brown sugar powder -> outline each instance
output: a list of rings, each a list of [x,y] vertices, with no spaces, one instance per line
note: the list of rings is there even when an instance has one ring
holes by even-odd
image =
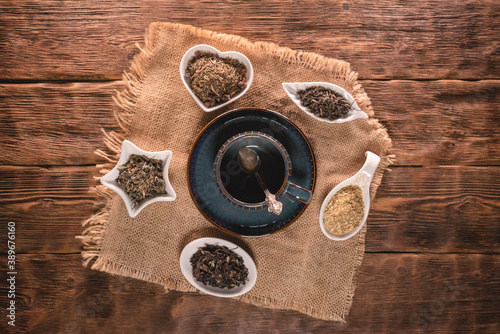
[[[360,187],[355,185],[350,185],[339,190],[331,199],[326,206],[323,218],[323,222],[327,230],[334,235],[343,235],[350,232],[359,226],[363,218],[365,208],[362,196],[362,191]]]

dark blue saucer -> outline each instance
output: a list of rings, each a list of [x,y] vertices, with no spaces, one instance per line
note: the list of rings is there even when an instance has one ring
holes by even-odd
[[[289,225],[303,212],[307,205],[305,201],[294,198],[293,193],[297,193],[297,189],[303,188],[305,192],[313,193],[316,176],[316,169],[314,156],[311,148],[307,140],[301,131],[283,115],[269,110],[248,108],[235,110],[223,114],[214,119],[203,129],[194,142],[189,156],[188,167],[189,189],[194,202],[206,218],[220,228],[230,233],[242,236],[263,236],[277,231]],[[283,203],[283,211],[279,216],[269,213],[266,204],[261,203],[259,198],[254,199],[258,203],[242,206],[240,201],[230,200],[225,188],[220,186],[221,182],[220,173],[234,173],[238,166],[219,165],[221,169],[217,171],[217,160],[223,151],[223,147],[231,138],[249,132],[263,133],[274,139],[281,144],[287,154],[286,165],[290,164],[287,182],[295,188],[287,193],[286,186],[282,186],[277,193],[277,199]],[[271,155],[270,162],[275,155],[268,149],[264,148]],[[238,177],[233,177],[231,182],[239,182]],[[269,164],[263,164],[262,168],[269,168]]]

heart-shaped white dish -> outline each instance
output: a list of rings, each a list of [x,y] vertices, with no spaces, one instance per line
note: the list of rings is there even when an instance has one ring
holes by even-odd
[[[184,55],[181,60],[179,69],[182,82],[190,94],[200,107],[206,112],[211,112],[227,105],[235,101],[241,97],[247,92],[251,85],[253,80],[253,68],[251,63],[247,57],[241,53],[234,51],[221,52],[215,48],[209,45],[200,44],[189,49]],[[196,51],[202,51],[214,53],[224,58],[231,58],[239,60],[247,69],[246,78],[246,82],[247,84],[243,91],[234,96],[231,100],[217,105],[213,107],[206,107],[204,103],[194,94],[189,86],[189,83],[185,79],[186,70],[189,61],[194,55]]]
[[[320,121],[331,123],[343,123],[351,121],[360,118],[369,118],[358,106],[355,100],[346,90],[339,86],[330,83],[322,82],[298,82],[296,83],[282,83],[283,88],[292,101],[303,111],[310,116]],[[310,87],[314,87],[315,86],[320,86],[334,91],[339,94],[347,100],[352,106],[346,117],[335,119],[337,120],[329,120],[329,119],[317,116],[306,107],[303,106],[300,99],[297,95],[297,91],[304,90]]]

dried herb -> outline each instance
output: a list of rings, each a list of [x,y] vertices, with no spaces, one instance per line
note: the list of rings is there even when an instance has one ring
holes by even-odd
[[[161,160],[133,154],[135,155],[131,155],[127,163],[118,167],[119,171],[119,175],[116,181],[122,189],[124,189],[135,206],[144,200],[153,196],[166,193],[165,189],[166,185],[163,175],[163,168]]]
[[[243,258],[225,246],[222,246],[206,244],[205,247],[200,247],[196,253],[191,257],[190,262],[193,269],[192,273],[194,278],[205,285],[221,288],[233,288],[244,284],[248,278],[248,270],[244,264]]]
[[[247,84],[246,79],[247,68],[241,62],[236,59],[230,58],[223,58],[216,54],[208,52],[196,51],[195,55],[189,60],[186,71],[185,78],[193,92],[208,108],[228,101],[245,88]]]
[[[313,113],[318,116],[333,120],[340,118],[345,117],[350,110],[352,105],[346,99],[336,92],[330,89],[319,86],[314,86],[306,89],[297,91],[297,94],[301,101],[303,106],[308,108]]]
[[[343,235],[348,233],[355,229],[361,222],[364,215],[365,206],[363,201],[361,188],[356,185],[351,185],[341,189],[334,195],[326,206],[323,218],[324,224],[327,230],[334,235]]]

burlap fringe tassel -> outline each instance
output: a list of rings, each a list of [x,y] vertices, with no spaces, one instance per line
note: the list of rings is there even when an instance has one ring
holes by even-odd
[[[113,131],[107,132],[102,129],[104,143],[107,151],[97,150],[94,153],[101,158],[106,159],[105,163],[96,165],[101,175],[108,173],[116,164],[120,155],[122,143],[129,131],[131,119],[134,114],[134,109],[137,98],[141,91],[141,85],[145,76],[145,68],[151,58],[153,47],[152,31],[150,30],[146,35],[144,49],[137,45],[141,52],[134,58],[129,71],[123,74],[123,80],[126,86],[122,92],[117,91],[113,99],[119,107],[119,111],[114,111],[114,115],[121,131],[120,133]],[[106,229],[106,224],[109,219],[109,206],[113,193],[110,189],[102,185],[99,185],[89,190],[97,195],[95,204],[100,207],[99,211],[84,222],[82,226],[87,228],[80,235],[75,237],[83,242],[82,260],[83,266],[88,267],[93,260],[95,260],[91,267],[93,269],[129,276],[128,269],[115,265],[107,263],[99,257],[102,249],[102,243]],[[144,277],[135,277],[141,279],[148,279]],[[96,177],[98,181],[102,177]],[[149,281],[155,281],[151,277]]]
[[[135,57],[129,72],[124,73],[123,78],[127,88],[112,97],[121,110],[115,112],[115,117],[123,133],[107,132],[103,130],[104,142],[109,151],[96,150],[95,154],[105,159],[106,163],[97,165],[102,176],[111,170],[117,162],[121,151],[121,144],[129,130],[137,98],[141,92],[141,85],[145,76],[145,70],[151,58],[154,46],[155,34],[163,29],[187,32],[195,36],[208,38],[235,45],[243,49],[250,51],[268,54],[292,65],[301,66],[315,70],[337,73],[337,77],[347,82],[353,89],[353,95],[357,102],[369,116],[373,116],[373,110],[369,99],[357,81],[357,73],[352,71],[348,62],[329,58],[313,53],[297,51],[270,43],[262,42],[253,43],[241,36],[221,34],[187,25],[160,22],[151,24],[146,36],[144,49],[137,45],[142,52]],[[100,257],[102,242],[105,232],[105,226],[109,218],[109,203],[112,197],[112,192],[105,187],[100,185],[90,190],[97,193],[96,205],[101,206],[101,210],[82,224],[87,229],[76,239],[82,240],[84,247],[82,253],[83,265],[88,266],[95,259],[91,267],[93,269],[143,280],[163,285],[167,291],[171,289],[179,291],[193,292],[198,290],[183,281],[176,282],[118,264]],[[352,285],[349,289],[347,304],[340,316],[335,314],[326,314],[319,310],[294,302],[288,302],[245,294],[235,298],[258,306],[276,309],[293,309],[319,319],[344,322],[353,300],[357,277],[353,277]],[[369,119],[370,123],[384,139],[387,149],[383,154],[379,167],[374,176],[373,184],[380,184],[383,174],[393,162],[394,156],[390,154],[391,141],[385,128],[375,119]],[[361,237],[355,265],[355,275],[361,264],[364,252],[364,244]],[[366,234],[366,227],[360,232]]]
[[[174,31],[186,32],[197,37],[207,38],[234,45],[238,47],[252,52],[270,55],[292,65],[300,66],[319,71],[334,72],[339,79],[346,80],[350,85],[355,86],[357,79],[357,73],[352,71],[349,63],[341,60],[329,58],[323,56],[315,53],[299,51],[284,47],[281,47],[275,44],[266,42],[252,42],[245,38],[240,36],[219,33],[187,25],[173,23],[157,22],[151,24],[150,29],[155,30],[168,29]]]

